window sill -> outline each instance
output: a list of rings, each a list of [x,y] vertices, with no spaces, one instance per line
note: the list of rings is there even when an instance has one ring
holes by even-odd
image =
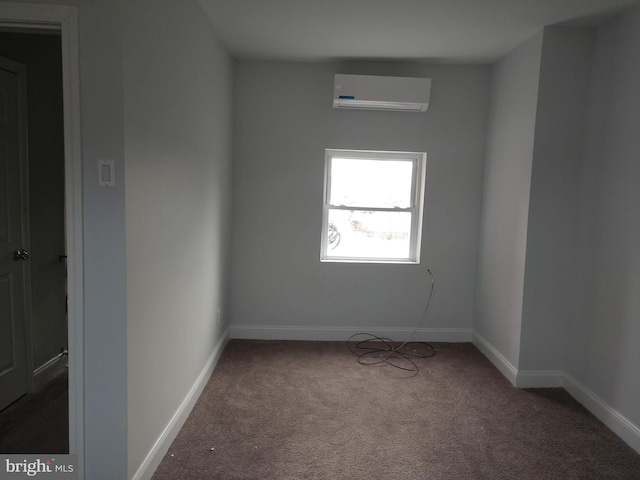
[[[341,263],[374,264],[390,264],[413,265],[419,265],[421,262],[412,260],[404,259],[364,259],[342,258],[320,258],[321,263]]]

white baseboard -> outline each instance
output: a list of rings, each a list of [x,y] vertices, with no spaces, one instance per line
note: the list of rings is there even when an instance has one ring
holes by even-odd
[[[518,369],[512,365],[500,352],[483,337],[474,331],[472,337],[472,342],[494,365],[514,386],[517,386]]]
[[[244,325],[231,325],[231,338],[242,339],[273,340],[333,341],[346,341],[353,335],[359,333],[368,333],[398,341],[405,341],[415,329],[407,328],[330,327],[282,326]],[[472,329],[454,328],[443,329],[435,328],[420,328],[411,336],[411,340],[418,341],[445,342],[471,342]]]
[[[564,372],[560,371],[545,371],[541,370],[537,371],[527,371],[519,370],[516,375],[516,379],[515,386],[518,388],[539,388],[562,387],[564,386]]]
[[[187,419],[192,409],[202,392],[215,368],[229,338],[230,329],[227,329],[220,338],[207,362],[186,396],[172,417],[136,472],[131,478],[131,480],[150,480],[174,440]]]
[[[67,356],[60,353],[34,370],[29,391],[33,393],[40,391],[45,384],[53,377],[63,369],[67,368]]]
[[[593,392],[570,375],[566,373],[564,375],[564,388],[580,403],[635,450],[640,454],[640,428],[634,424],[613,408]]]
[[[153,474],[183,425],[210,377],[229,338],[281,340],[344,341],[355,333],[366,332],[395,339],[404,340],[403,335],[409,335],[413,331],[409,329],[363,329],[342,327],[328,328],[238,325],[230,327],[221,338],[198,378],[150,451],[138,470],[133,476],[131,480],[150,480]],[[479,334],[466,329],[419,329],[412,338],[417,341],[448,342],[472,342],[516,388],[526,388],[563,387],[580,403],[635,450],[640,453],[640,428],[627,419],[589,389],[566,372],[556,371],[518,371],[504,356]]]
[[[574,398],[636,451],[640,454],[640,428],[626,418],[597,395],[566,372],[560,371],[518,371],[505,357],[477,332],[473,332],[473,343],[516,388],[537,388],[562,387]]]
[[[491,344],[486,339],[476,332],[473,332],[473,343],[516,388],[537,388],[560,387],[564,386],[564,373],[561,371],[540,371],[536,370],[528,371],[519,370],[510,362]]]

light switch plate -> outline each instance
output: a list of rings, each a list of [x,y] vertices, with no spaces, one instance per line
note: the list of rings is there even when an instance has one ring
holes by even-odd
[[[114,160],[98,160],[98,182],[99,186],[104,187],[115,187],[115,181]]]

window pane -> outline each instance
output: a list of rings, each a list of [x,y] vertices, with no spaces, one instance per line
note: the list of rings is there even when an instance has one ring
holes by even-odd
[[[413,162],[401,160],[395,161],[386,160],[382,161],[333,157],[331,165],[330,205],[337,205],[382,208],[409,208],[411,204]]]
[[[411,212],[350,211],[330,209],[328,218],[329,222],[329,227],[327,247],[327,255],[334,257],[375,258],[406,259],[410,257]]]

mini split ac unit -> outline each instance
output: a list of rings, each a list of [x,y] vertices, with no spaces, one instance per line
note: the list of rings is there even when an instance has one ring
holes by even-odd
[[[336,74],[334,80],[334,91],[333,108],[340,108],[374,110],[387,110],[421,112],[426,112],[429,103],[431,84],[431,78],[417,78],[382,76]]]

